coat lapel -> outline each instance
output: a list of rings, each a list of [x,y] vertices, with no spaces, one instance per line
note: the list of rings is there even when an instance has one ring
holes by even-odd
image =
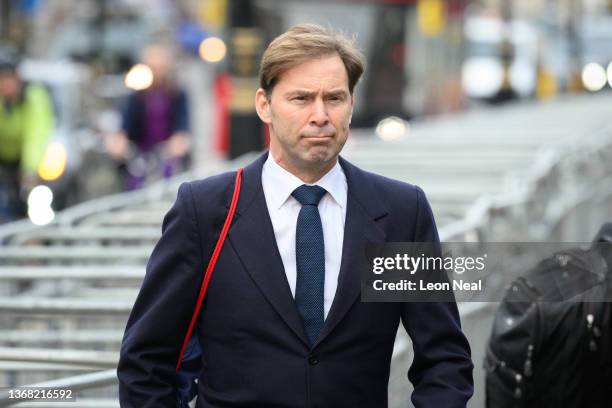
[[[388,213],[386,209],[380,201],[375,191],[362,171],[340,157],[340,163],[347,179],[348,188],[347,207],[341,264],[336,293],[331,308],[325,321],[323,329],[314,347],[326,338],[346,314],[352,305],[358,298],[361,291],[361,275],[365,260],[365,242],[385,242],[386,234],[376,222],[382,218]]]
[[[244,170],[241,194],[237,210],[238,216],[230,230],[228,236],[232,246],[248,272],[257,286],[283,320],[300,339],[308,346],[308,341],[305,335],[302,322],[297,310],[286,276],[276,242],[273,228],[268,211],[261,183],[262,168],[268,154],[264,154]]]

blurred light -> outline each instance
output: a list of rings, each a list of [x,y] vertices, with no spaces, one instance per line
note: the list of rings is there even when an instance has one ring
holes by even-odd
[[[201,1],[197,3],[199,6],[199,15],[201,24],[210,29],[219,30],[225,27],[228,14],[228,9],[229,5],[227,0],[209,0],[207,1]]]
[[[597,63],[589,63],[583,68],[582,75],[582,81],[585,88],[589,91],[593,92],[598,91],[604,87],[606,83],[606,72],[602,66]]]
[[[135,64],[126,75],[125,80],[125,85],[129,88],[135,90],[142,90],[147,88],[152,85],[153,79],[153,74],[151,70],[147,65],[141,64]]]
[[[53,192],[48,186],[40,185],[33,188],[29,194],[27,201],[28,207],[50,206],[53,200]]]
[[[509,73],[509,78],[512,89],[520,95],[525,97],[531,95],[536,87],[537,73],[536,67],[531,63],[524,59],[518,59],[510,66]]]
[[[443,31],[446,25],[446,6],[444,0],[417,0],[417,27],[423,35],[430,37],[436,37]]]
[[[226,46],[222,39],[215,37],[209,37],[202,41],[199,47],[199,52],[200,56],[203,60],[207,62],[214,63],[221,61],[225,57],[227,50]]]
[[[28,216],[32,223],[36,225],[45,225],[53,221],[55,214],[51,206],[53,199],[53,193],[49,187],[43,185],[39,185],[32,189],[27,199],[28,209]]]
[[[45,152],[43,159],[39,165],[38,170],[38,174],[43,180],[50,181],[58,179],[64,172],[66,166],[67,154],[64,145],[58,142],[49,144]]]
[[[467,96],[475,98],[484,98],[494,96],[500,89],[502,85],[504,76],[503,68],[500,62],[494,58],[484,57],[474,57],[466,60],[463,65],[462,70],[462,87]]]
[[[499,18],[493,17],[473,17],[466,20],[464,29],[467,40],[478,43],[494,44],[503,40],[503,23]]]
[[[610,62],[607,67],[607,77],[609,86],[612,87],[612,62]]]
[[[385,141],[392,141],[397,140],[401,138],[408,132],[409,128],[407,122],[398,117],[392,116],[381,120],[376,127],[376,133],[378,137]]]
[[[32,207],[28,209],[28,217],[32,223],[39,226],[46,225],[53,221],[55,214],[51,207]]]

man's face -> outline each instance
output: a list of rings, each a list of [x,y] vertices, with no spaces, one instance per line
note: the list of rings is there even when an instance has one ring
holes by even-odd
[[[10,71],[0,72],[0,97],[2,98],[15,99],[19,93],[20,85],[19,79],[15,73]]]
[[[154,83],[162,83],[167,80],[170,74],[172,65],[172,56],[169,50],[165,48],[157,46],[153,46],[146,50],[143,56],[143,62],[152,70]]]
[[[286,169],[294,172],[329,170],[335,163],[340,152],[348,137],[350,119],[353,106],[353,98],[348,89],[348,76],[343,62],[336,53],[306,62],[286,71],[281,75],[268,99],[262,89],[257,90],[256,101],[258,115],[270,127],[270,150],[275,160]]]

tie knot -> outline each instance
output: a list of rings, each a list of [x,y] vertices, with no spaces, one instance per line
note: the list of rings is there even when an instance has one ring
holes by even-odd
[[[305,205],[312,205],[317,206],[322,197],[325,195],[326,191],[325,189],[319,186],[315,185],[310,186],[306,185],[302,185],[293,191],[292,195],[300,204]]]

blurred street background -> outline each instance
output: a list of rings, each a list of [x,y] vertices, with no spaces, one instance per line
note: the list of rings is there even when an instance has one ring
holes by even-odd
[[[181,181],[209,176],[250,162],[267,144],[267,135],[254,110],[259,59],[268,42],[293,24],[309,22],[330,26],[352,36],[367,58],[366,74],[357,88],[351,135],[342,155],[363,168],[421,186],[431,202],[442,240],[463,242],[512,241],[589,242],[602,223],[612,220],[612,0],[67,0],[0,0],[0,387],[51,384],[77,389],[79,407],[119,407],[114,369],[126,320],[144,275],[146,261],[160,233],[163,215],[171,206]],[[483,356],[496,304],[468,302],[460,304],[463,326],[472,346],[476,392],[470,407],[484,407]],[[390,386],[390,408],[409,405],[410,388],[406,375],[413,351],[402,327],[395,347]],[[56,407],[61,405],[22,402],[14,407]],[[10,402],[0,393],[0,407]]]

